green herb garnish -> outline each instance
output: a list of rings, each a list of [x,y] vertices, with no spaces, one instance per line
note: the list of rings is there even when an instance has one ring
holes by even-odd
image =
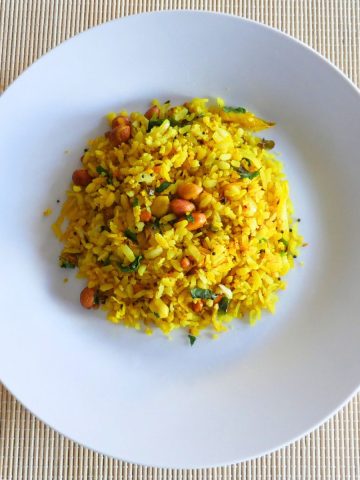
[[[103,167],[99,165],[99,166],[96,167],[96,170],[98,174],[104,176],[108,176],[109,174],[109,172]]]
[[[137,197],[134,197],[131,204],[133,208],[134,207],[135,207],[139,205],[139,201]]]
[[[112,182],[112,174],[107,170],[103,167],[99,165],[99,166],[96,167],[96,170],[99,175],[107,178],[107,181],[110,185]]]
[[[140,265],[141,261],[143,257],[140,255],[136,257],[135,260],[128,265],[123,265],[119,262],[118,261],[118,266],[122,272],[126,273],[133,272],[137,271]]]
[[[99,262],[103,265],[101,266],[107,266],[111,264],[110,255],[109,257]]]
[[[194,222],[194,218],[192,214],[187,214],[186,216],[185,214],[185,218],[189,223],[193,223]]]
[[[226,313],[228,309],[230,301],[227,297],[222,297],[222,298],[219,303],[219,311],[225,313]]]
[[[130,230],[131,229],[127,229],[124,231],[124,235],[129,239],[135,243],[139,243],[138,242],[136,233]]]
[[[152,223],[152,229],[155,230],[160,230],[161,232],[161,229],[160,218],[155,218],[153,222]]]
[[[197,338],[198,337],[189,334],[188,336],[190,343],[191,346],[193,346]]]
[[[95,305],[99,305],[100,301],[100,298],[99,293],[97,290],[94,296],[94,303]]]
[[[76,265],[73,263],[65,259],[59,259],[61,260],[60,267],[63,268],[70,269],[74,269]]]
[[[178,121],[173,118],[168,118],[171,127],[177,126],[181,127],[192,123],[192,121],[184,120]],[[166,119],[150,119],[148,123],[147,132],[150,132],[153,127],[157,126],[161,126],[162,124]]]
[[[238,167],[240,168],[235,168],[235,169],[239,174],[241,178],[246,178],[251,180],[259,175],[260,169],[256,171],[252,172],[249,171],[242,167]]]
[[[155,192],[157,193],[161,193],[171,186],[173,183],[171,182],[165,181],[158,186],[160,187],[155,188]]]
[[[212,292],[212,291],[208,289],[197,288],[193,288],[189,290],[192,297],[193,298],[207,299],[211,299],[214,300],[217,296],[218,295]]]
[[[246,109],[242,107],[236,107],[226,106],[223,108],[224,112],[228,113],[232,112],[237,113],[246,113]]]
[[[150,132],[153,127],[162,125],[165,119],[150,119],[148,123],[147,132]]]

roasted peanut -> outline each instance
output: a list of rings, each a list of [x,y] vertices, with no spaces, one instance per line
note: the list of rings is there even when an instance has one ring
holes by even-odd
[[[185,270],[186,269],[187,269],[191,266],[191,262],[189,258],[187,257],[183,257],[180,262],[181,267]]]
[[[154,105],[148,109],[144,115],[147,119],[158,118],[160,113],[160,110],[158,106]]]
[[[189,222],[187,226],[188,230],[192,231],[200,228],[203,227],[207,220],[205,214],[204,214],[200,212],[195,212],[191,214],[194,220],[193,222]]]
[[[168,196],[162,195],[155,198],[151,206],[151,212],[155,217],[159,218],[163,216],[168,212],[170,201]]]
[[[202,310],[204,305],[202,300],[198,300],[198,301],[193,303],[192,306],[193,311],[196,313],[200,313]]]
[[[120,126],[116,127],[109,131],[106,135],[107,137],[114,146],[118,146],[122,143],[126,142],[130,139],[131,133],[131,127],[128,125],[123,125],[125,126]]]
[[[152,217],[152,215],[150,211],[146,210],[142,210],[140,214],[140,220],[145,223],[150,221]]]
[[[94,288],[90,288],[86,287],[82,291],[80,295],[80,302],[83,307],[87,309],[92,309],[95,305],[95,297],[96,291]]]
[[[144,287],[143,286],[139,284],[135,284],[133,287],[133,291],[135,295],[137,293],[142,290],[143,290]]]
[[[111,124],[112,128],[115,128],[119,126],[125,126],[130,125],[130,121],[129,117],[121,115],[119,115],[113,119]]]
[[[180,216],[191,213],[195,209],[195,205],[193,203],[183,199],[175,199],[170,202],[170,209],[175,215]]]
[[[203,188],[193,183],[183,183],[177,188],[177,192],[179,196],[183,199],[188,200],[192,200],[197,199],[203,190]]]
[[[86,186],[91,183],[92,179],[93,179],[90,175],[86,169],[78,169],[73,172],[72,176],[72,180],[74,184],[74,185],[81,186]]]

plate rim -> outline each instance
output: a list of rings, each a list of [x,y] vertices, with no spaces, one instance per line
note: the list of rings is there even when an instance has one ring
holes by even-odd
[[[360,89],[340,68],[311,46],[285,32],[274,27],[258,21],[233,14],[208,10],[193,9],[170,9],[165,10],[137,13],[118,18],[113,19],[91,27],[74,35],[52,48],[37,59],[24,69],[21,73],[5,90],[0,97],[0,110],[2,104],[1,100],[6,97],[7,93],[24,76],[36,65],[43,60],[55,50],[59,49],[72,40],[81,35],[91,34],[93,30],[103,28],[109,24],[116,23],[121,25],[121,22],[132,21],[139,17],[171,15],[193,15],[231,18],[244,23],[254,24],[273,32],[287,39],[304,48],[313,54],[329,68],[337,73],[357,94],[360,99]],[[180,465],[154,464],[147,464],[135,459],[130,459],[113,457],[100,449],[95,449],[82,441],[77,440],[43,420],[41,416],[33,412],[31,408],[27,407],[18,397],[6,384],[1,378],[0,381],[10,394],[28,411],[48,427],[57,433],[82,446],[99,454],[105,455],[110,458],[153,468],[169,468],[180,469],[185,468]],[[317,429],[344,408],[355,395],[360,392],[360,380],[359,378],[358,385],[345,399],[338,407],[323,417],[313,426],[307,430],[284,443],[278,445],[261,453],[234,461],[238,463],[249,461],[268,455],[293,443],[306,436]],[[231,464],[227,462],[225,463],[206,464],[205,466],[193,465],[184,467],[187,469],[197,469],[222,467]]]

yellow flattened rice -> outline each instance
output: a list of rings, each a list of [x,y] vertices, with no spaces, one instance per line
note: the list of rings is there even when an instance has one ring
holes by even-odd
[[[298,223],[292,217],[293,209],[289,196],[289,186],[284,174],[282,165],[271,151],[275,143],[254,134],[273,125],[240,108],[227,107],[221,98],[212,106],[207,100],[197,98],[183,105],[172,107],[169,102],[162,104],[155,99],[146,114],[124,112],[108,114],[110,129],[105,135],[91,140],[81,159],[83,167],[73,172],[72,183],[53,230],[63,244],[59,265],[65,268],[78,268],[77,276],[87,280],[87,287],[81,292],[80,301],[85,308],[101,308],[107,311],[108,320],[151,333],[154,326],[167,334],[177,328],[185,328],[192,342],[202,329],[209,328],[216,332],[224,331],[232,319],[245,316],[252,324],[259,318],[263,309],[274,312],[278,289],[285,289],[284,277],[292,267],[303,240],[298,233]]]

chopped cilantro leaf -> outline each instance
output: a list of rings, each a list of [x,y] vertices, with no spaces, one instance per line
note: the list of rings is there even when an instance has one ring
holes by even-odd
[[[235,169],[240,176],[242,178],[246,178],[250,180],[251,180],[259,175],[260,169],[256,171],[252,172],[249,171],[242,167],[238,167],[240,168],[235,168]]]
[[[211,290],[199,288],[193,288],[189,290],[192,297],[193,298],[207,299],[211,299],[214,300],[217,296],[217,294],[213,293]]]
[[[197,338],[198,337],[189,334],[188,336],[189,340],[191,346],[193,346]]]
[[[103,167],[99,165],[99,166],[96,167],[96,170],[99,175],[107,178],[107,181],[110,185],[112,182],[112,174],[107,170]]]
[[[118,261],[118,265],[121,271],[125,273],[133,272],[137,271],[140,265],[141,261],[143,257],[140,255],[136,257],[135,260],[128,265],[123,265],[119,262]]]

